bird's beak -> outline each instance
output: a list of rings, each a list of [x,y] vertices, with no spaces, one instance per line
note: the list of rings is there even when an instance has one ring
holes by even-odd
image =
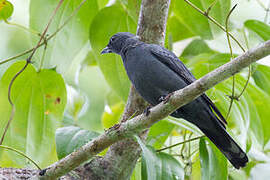
[[[101,52],[101,54],[112,53],[113,52],[108,46],[104,48]]]

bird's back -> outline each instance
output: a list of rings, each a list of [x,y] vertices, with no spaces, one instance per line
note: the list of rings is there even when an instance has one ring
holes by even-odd
[[[130,80],[131,80],[135,87],[137,91],[141,94],[143,98],[147,100],[150,104],[155,105],[159,103],[160,96],[166,95],[172,92],[187,86],[187,83],[182,80],[179,76],[165,65],[156,59],[154,55],[150,52],[151,46],[150,44],[142,44],[128,50],[123,58],[124,65]]]
[[[190,84],[196,80],[184,65],[173,53],[158,45],[140,43],[126,48],[125,53],[121,55],[128,75],[136,89],[143,98],[151,104],[154,105],[158,104],[161,96],[165,96]],[[243,167],[249,161],[246,155],[242,150],[226,131],[223,123],[227,123],[212,101],[204,94],[196,99],[180,108],[171,114],[173,116],[179,118],[183,118],[194,124],[218,147],[233,165],[237,168]],[[212,111],[216,111],[216,114]]]

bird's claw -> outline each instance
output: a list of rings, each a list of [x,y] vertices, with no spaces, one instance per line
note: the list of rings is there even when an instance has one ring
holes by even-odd
[[[149,106],[144,110],[143,114],[144,112],[145,116],[148,116],[150,113],[151,106]]]
[[[166,96],[167,95],[162,95],[159,99],[159,101],[164,103],[164,104],[168,103],[168,102],[170,98],[173,94],[174,93],[170,93]]]

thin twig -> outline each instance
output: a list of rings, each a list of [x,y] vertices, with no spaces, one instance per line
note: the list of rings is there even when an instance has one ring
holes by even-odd
[[[8,87],[8,100],[12,107],[12,112],[10,116],[9,120],[6,126],[3,134],[1,138],[0,145],[3,143],[5,135],[6,135],[8,129],[10,124],[13,119],[15,111],[15,106],[13,102],[12,103],[11,94],[12,86],[16,79],[27,67],[31,62],[31,60],[37,49],[40,46],[41,42],[46,34],[51,23],[57,12],[64,0],[60,0],[60,1],[54,11],[51,17],[50,18],[48,23],[39,40],[36,46],[33,50],[29,57],[27,58],[26,63],[23,67],[23,68],[18,71],[14,76],[11,81]]]
[[[234,58],[234,57],[231,44],[230,39],[228,27],[229,18],[235,8],[236,8],[237,4],[235,4],[231,10],[229,12],[226,18],[225,25],[226,33],[228,44],[230,51],[231,60],[235,59]],[[234,100],[235,94],[235,76],[233,76],[232,91],[232,93],[230,97],[231,98],[229,107],[226,117],[227,120],[231,111]]]
[[[183,0],[193,8],[203,15],[205,16],[212,22],[216,25],[222,30],[225,32],[226,32],[226,29],[220,24],[212,17],[207,14],[207,13],[203,11],[195,5],[188,0]],[[237,39],[230,33],[229,34],[229,35],[238,45],[243,51],[245,51],[243,47]]]
[[[43,66],[44,60],[45,60],[45,56],[47,48],[47,41],[46,37],[44,37],[44,41],[45,43],[42,55],[40,63],[38,70],[38,72],[40,72]]]
[[[73,16],[77,14],[77,13],[81,7],[86,1],[87,0],[83,0],[79,5],[72,13],[64,22],[60,27],[59,25],[59,28],[47,38],[47,42],[45,41],[42,42],[38,47],[38,48],[44,45],[45,44],[56,35],[57,35],[59,31],[61,31],[64,27],[73,17]],[[33,51],[36,48],[32,48],[32,49],[27,50],[19,54],[9,58],[0,62],[0,65],[6,63],[15,59],[22,56],[27,54]]]
[[[17,153],[23,156],[29,160],[31,162],[40,170],[41,170],[41,169],[37,163],[25,154],[22,152],[11,147],[6,146],[2,145],[0,145],[0,148],[7,149]]]
[[[227,32],[227,28],[225,28],[220,24],[213,18],[210,15],[209,17],[209,13],[203,11],[195,5],[188,0],[183,0],[193,8],[206,17],[212,22],[216,25],[222,30],[237,43],[237,45],[241,48],[244,53],[245,51],[245,50],[243,46],[240,43],[230,32]],[[251,75],[251,68],[249,65],[249,69],[248,78],[244,87],[239,96],[232,96],[229,98],[239,99],[240,97],[244,92],[248,85]],[[231,108],[232,106],[233,100],[231,100],[229,109],[227,115],[226,120],[228,116]],[[233,78],[233,84],[235,81],[233,76]],[[228,22],[225,23],[228,24]],[[232,9],[233,10],[235,7]],[[231,10],[230,13],[232,12]],[[228,15],[227,18],[229,17]],[[234,85],[233,86],[234,88]]]
[[[40,33],[39,32],[26,27],[22,25],[10,22],[6,19],[5,18],[4,22],[9,25],[17,27],[31,33],[36,35],[39,36],[40,36]]]
[[[265,5],[259,0],[256,0],[259,5],[266,11],[267,11],[267,9]]]
[[[270,11],[270,0],[268,3],[267,9],[265,10],[266,12],[264,20],[265,23],[267,23],[269,11]]]
[[[206,13],[208,16],[210,12],[215,5],[217,1],[218,0],[214,0],[207,9],[205,13]]]
[[[156,150],[156,152],[160,152],[174,147],[177,146],[182,145],[180,144],[185,144],[185,143],[193,141],[199,139],[203,137],[205,137],[205,135],[201,135],[203,136],[200,136],[186,140],[179,143],[177,143],[173,145],[160,149]]]

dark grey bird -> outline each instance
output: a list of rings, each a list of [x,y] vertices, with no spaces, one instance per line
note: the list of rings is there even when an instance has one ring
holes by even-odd
[[[138,93],[149,103],[154,106],[161,102],[167,96],[171,93],[184,87],[190,84],[196,80],[190,71],[186,67],[177,57],[175,54],[161,46],[153,44],[147,44],[141,41],[133,34],[126,32],[121,32],[112,36],[107,46],[103,50],[100,54],[111,53],[115,53],[121,56],[128,76]],[[177,118],[182,118],[194,124],[213,142],[232,164],[236,168],[244,167],[248,161],[248,157],[235,141],[231,137],[226,131],[225,127],[226,121],[220,112],[211,100],[204,94],[191,102],[183,106],[170,115]]]

